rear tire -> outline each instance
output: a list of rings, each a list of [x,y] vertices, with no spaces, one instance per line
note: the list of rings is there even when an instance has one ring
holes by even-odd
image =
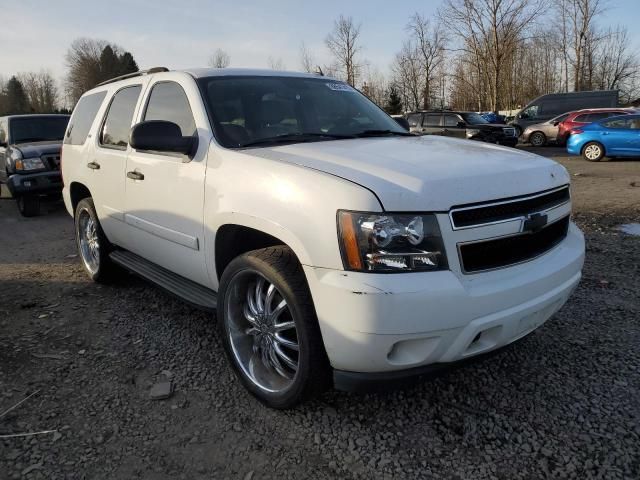
[[[100,283],[105,283],[113,279],[118,271],[117,266],[112,263],[109,257],[109,253],[113,250],[113,246],[108,240],[102,229],[97,216],[92,198],[88,197],[80,201],[76,207],[75,214],[75,229],[76,243],[81,260],[86,272],[93,281]]]
[[[329,365],[309,288],[302,268],[294,253],[287,246],[275,246],[246,253],[236,258],[227,266],[222,275],[218,297],[218,327],[226,354],[236,374],[245,388],[260,401],[270,407],[280,409],[291,408],[304,400],[318,395],[329,387],[331,378]]]
[[[598,142],[589,142],[582,148],[582,155],[585,160],[593,162],[601,161],[605,156],[605,150],[603,145]]]
[[[40,201],[39,197],[31,195],[23,195],[16,198],[18,208],[23,217],[31,217],[39,215],[40,211]]]
[[[547,141],[546,135],[542,132],[537,131],[537,132],[532,133],[529,139],[531,145],[535,147],[541,147],[546,145]]]

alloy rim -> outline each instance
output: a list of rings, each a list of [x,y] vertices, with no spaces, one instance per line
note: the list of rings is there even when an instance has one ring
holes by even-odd
[[[226,319],[225,326],[235,359],[246,377],[262,390],[273,393],[282,392],[291,386],[295,379],[299,364],[299,346],[296,326],[289,306],[279,290],[260,273],[253,271],[244,271],[237,274],[232,278],[227,292],[226,305]]]
[[[544,142],[544,141],[541,134],[535,134],[532,136],[531,143],[535,146],[541,146]]]
[[[599,146],[595,145],[590,145],[586,147],[585,151],[585,155],[588,159],[593,160],[595,160],[599,158],[601,154],[601,150]]]
[[[95,222],[87,209],[83,209],[79,212],[77,236],[79,240],[80,252],[85,267],[93,274],[97,272],[99,268],[100,249],[96,226]]]

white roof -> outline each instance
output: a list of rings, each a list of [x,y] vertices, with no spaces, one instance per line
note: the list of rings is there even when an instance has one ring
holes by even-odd
[[[321,77],[317,74],[309,73],[286,71],[282,71],[266,69],[238,68],[190,68],[192,69],[177,70],[188,73],[197,78],[217,76],[268,76],[291,77],[314,78],[331,78],[329,77]]]

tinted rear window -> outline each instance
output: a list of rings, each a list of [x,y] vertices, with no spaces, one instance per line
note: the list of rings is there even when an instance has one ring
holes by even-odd
[[[64,142],[66,144],[81,145],[85,142],[96,115],[106,95],[106,92],[100,92],[82,97],[74,109],[69,125]]]
[[[124,88],[116,93],[112,100],[103,125],[100,141],[102,145],[123,149],[127,147],[133,116],[141,90],[141,85]]]
[[[440,126],[440,120],[442,116],[441,114],[426,114],[425,117],[424,121],[424,125],[432,127],[436,126]]]
[[[63,139],[65,130],[70,119],[66,116],[56,117],[49,117],[29,116],[20,118],[13,118],[9,120],[10,137],[10,141],[15,144],[20,143],[44,141],[60,141]]]

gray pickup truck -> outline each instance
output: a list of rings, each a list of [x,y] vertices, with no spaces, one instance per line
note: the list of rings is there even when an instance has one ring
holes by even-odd
[[[40,210],[40,201],[43,196],[60,195],[62,190],[62,179],[60,169],[60,154],[62,141],[69,119],[69,115],[34,114],[32,115],[16,115],[0,117],[0,183],[6,184],[13,197],[16,199],[20,213],[24,216],[36,216]]]

